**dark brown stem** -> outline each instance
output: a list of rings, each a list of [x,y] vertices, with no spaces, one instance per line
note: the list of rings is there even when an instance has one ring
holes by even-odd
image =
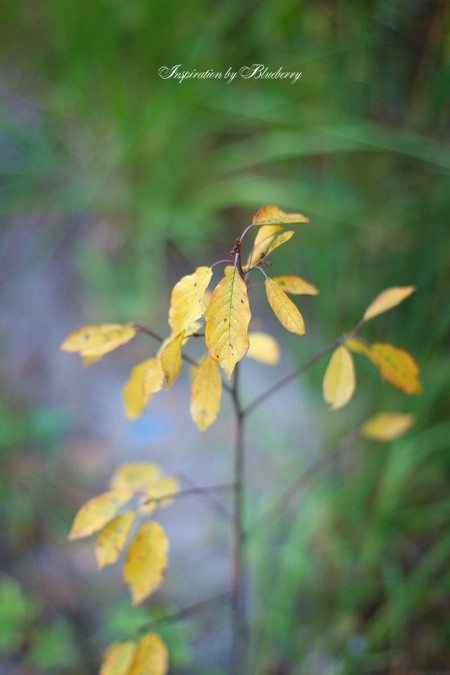
[[[244,541],[245,477],[244,428],[244,414],[241,406],[239,392],[239,364],[236,364],[232,390],[232,397],[236,423],[236,433],[234,453],[234,514],[232,524],[232,544],[233,548],[232,561],[232,590],[231,594],[232,624],[232,641],[231,664],[230,672],[234,675],[246,675],[248,666],[249,631],[247,617],[246,586],[246,566],[244,546]]]
[[[250,402],[242,412],[245,416],[251,412],[262,403],[286,385],[298,377],[302,374],[317,361],[340,344],[343,338],[338,338],[331,343],[311,358],[301,366],[280,380]]]

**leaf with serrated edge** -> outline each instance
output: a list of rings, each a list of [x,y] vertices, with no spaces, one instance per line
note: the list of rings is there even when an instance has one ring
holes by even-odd
[[[183,329],[179,334],[172,338],[166,345],[161,353],[161,364],[166,380],[166,389],[169,389],[178,377],[182,364],[182,346],[185,332]]]
[[[128,641],[126,642],[117,642],[110,645],[103,655],[101,667],[99,675],[128,675],[130,667],[133,661],[137,645],[136,642]]]
[[[237,362],[241,360],[247,352],[249,347],[248,330],[251,315],[246,285],[236,269],[234,269],[220,281],[212,293],[206,316],[206,329],[205,334],[206,344],[210,355],[223,369],[229,381]]]
[[[110,488],[117,490],[126,490],[136,492],[145,491],[151,485],[160,479],[162,474],[161,468],[158,464],[147,462],[134,462],[130,463],[122,464],[117,468],[110,481]]]
[[[252,220],[253,225],[281,224],[308,223],[309,219],[303,215],[298,213],[290,214],[275,206],[264,206],[255,215]]]
[[[111,490],[91,499],[81,507],[76,516],[71,530],[68,536],[69,540],[87,537],[93,533],[103,528],[105,524],[113,518],[121,507],[129,501],[133,496],[132,492],[127,491]]]
[[[416,363],[410,354],[404,350],[399,349],[389,344],[383,343],[373,343],[371,351],[372,355],[381,375],[384,379],[403,391],[408,394],[422,394],[422,387],[418,378],[419,369]]]
[[[203,432],[212,425],[216,419],[220,409],[222,389],[222,379],[216,362],[207,354],[192,371],[191,401],[190,410],[192,418],[199,430]]]
[[[169,324],[174,334],[177,334],[191,326],[196,320],[202,316],[205,310],[204,296],[214,271],[209,267],[204,266],[197,268],[193,274],[184,276],[175,286],[172,291],[169,315]]]
[[[280,361],[280,349],[278,344],[274,337],[264,332],[252,331],[249,334],[250,346],[246,356],[266,364],[276,366]]]
[[[134,367],[131,372],[128,380],[123,388],[123,398],[126,417],[131,420],[138,418],[143,412],[146,404],[153,393],[160,390],[163,386],[164,376],[158,358],[150,358]],[[159,372],[159,382],[153,377],[153,386],[151,393],[147,394],[144,389],[144,384],[147,373],[155,371],[157,368]]]
[[[149,634],[141,639],[138,643],[133,662],[131,667],[126,675],[165,675],[168,671],[168,650],[165,644],[158,634]]]
[[[283,290],[275,283],[271,279],[267,278],[265,282],[266,293],[268,301],[274,313],[282,325],[289,331],[302,336],[306,334],[303,318],[297,307],[289,298]]]
[[[130,341],[135,335],[137,331],[133,323],[124,325],[118,324],[107,324],[89,325],[79,329],[68,336],[59,348],[63,351],[76,352],[85,357],[95,356],[99,357]]]
[[[394,440],[411,428],[415,421],[415,416],[411,414],[392,412],[381,412],[376,415],[364,423],[361,428],[361,434],[367,438],[380,441],[390,441]]]
[[[272,281],[276,283],[284,292],[296,295],[306,294],[307,295],[317,295],[318,291],[317,288],[302,278],[294,275],[283,275],[285,276],[272,277]]]
[[[133,605],[139,604],[161,585],[168,560],[168,539],[161,525],[154,521],[150,521],[140,527],[128,550],[124,566],[124,578],[129,588],[132,598]]]
[[[355,376],[353,360],[349,351],[343,346],[339,346],[333,353],[328,366],[326,370],[323,382],[323,395],[325,400],[330,406],[331,411],[342,407],[348,403],[354,393],[355,387]]]
[[[168,506],[172,503],[173,499],[172,498],[178,493],[180,488],[178,480],[172,477],[164,477],[149,486],[145,491],[147,496],[139,507],[139,512],[144,515],[148,515],[154,512],[156,508]]]
[[[408,286],[406,287],[392,287],[385,290],[378,295],[365,311],[363,319],[366,321],[383,313],[400,304],[405,299],[411,295],[416,290],[416,286]]]
[[[95,551],[98,568],[100,569],[107,565],[112,564],[118,559],[126,543],[130,529],[134,519],[135,515],[132,510],[128,510],[111,521],[104,527],[98,535],[95,544]]]

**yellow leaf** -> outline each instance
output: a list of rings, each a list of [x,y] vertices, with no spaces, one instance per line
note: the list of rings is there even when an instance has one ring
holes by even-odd
[[[247,268],[256,263],[261,258],[261,253],[265,252],[274,238],[283,228],[279,225],[267,225],[261,227],[258,231],[254,241],[252,249],[249,255],[246,267]]]
[[[131,641],[121,642],[113,643],[105,652],[102,659],[102,663],[99,675],[128,675],[130,667],[133,661],[137,645]]]
[[[220,409],[222,386],[222,381],[219,370],[215,361],[207,354],[192,371],[191,403],[190,408],[192,418],[200,431],[204,431],[211,426],[217,417]]]
[[[270,279],[266,278],[265,285],[268,301],[274,313],[282,325],[289,331],[302,336],[306,334],[303,318],[295,304],[289,298],[281,288]]]
[[[280,360],[280,351],[279,346],[275,338],[268,334],[263,332],[253,331],[249,333],[250,346],[246,356],[269,365],[277,365]]]
[[[352,352],[357,353],[363,354],[373,362],[375,362],[371,349],[371,345],[362,340],[358,338],[349,338],[345,340],[345,346],[349,348]]]
[[[185,332],[183,329],[179,334],[175,335],[166,345],[161,353],[161,364],[166,380],[166,389],[170,388],[177,378],[180,372],[182,364],[182,346]]]
[[[95,551],[98,567],[100,569],[107,565],[112,564],[119,558],[120,554],[124,547],[132,524],[135,516],[134,511],[130,510],[118,516],[108,523],[98,535],[95,544]]]
[[[206,330],[205,334],[206,344],[210,355],[224,370],[229,381],[237,362],[241,360],[247,352],[249,347],[248,330],[251,315],[246,285],[235,268],[231,273],[225,276],[218,284],[212,293],[206,316]]]
[[[149,401],[154,393],[156,393],[162,389],[164,382],[164,372],[162,366],[160,357],[155,357],[147,362],[148,366],[143,375],[143,384],[142,386],[145,403]]]
[[[163,477],[147,487],[146,492],[148,496],[145,500],[139,507],[139,513],[147,515],[153,513],[156,508],[164,507],[170,505],[173,501],[172,497],[176,495],[179,491],[179,484],[178,480],[172,477]]]
[[[97,362],[102,359],[103,355],[92,355],[90,356],[85,356],[83,359],[83,364],[85,367],[89,367]]]
[[[127,675],[166,675],[168,668],[168,651],[165,644],[158,634],[150,634],[139,640],[132,665]]]
[[[69,540],[87,537],[93,533],[103,528],[105,524],[111,520],[122,506],[130,500],[133,496],[131,492],[127,491],[112,490],[91,499],[83,505],[76,515],[72,528],[68,536]]]
[[[380,441],[390,441],[395,439],[411,428],[415,421],[414,415],[394,412],[383,412],[376,415],[364,423],[361,428],[362,435],[368,438]]]
[[[92,356],[101,356],[130,341],[135,335],[137,331],[133,323],[124,325],[116,324],[109,324],[89,325],[79,329],[71,334],[63,343],[60,348],[62,351],[79,352],[83,357]]]
[[[392,287],[385,290],[380,294],[374,300],[365,311],[363,319],[366,321],[385,312],[401,303],[405,299],[411,295],[416,290],[416,286],[409,286],[405,287]]]
[[[124,578],[129,588],[132,597],[133,605],[139,604],[161,585],[168,560],[168,539],[161,525],[153,520],[141,526],[137,533],[128,550],[124,566]]]
[[[309,219],[300,213],[290,214],[275,206],[264,206],[255,215],[252,220],[252,224],[255,225],[279,224],[308,223]]]
[[[375,362],[379,369],[381,375],[384,379],[408,394],[420,394],[422,391],[422,387],[418,378],[419,368],[409,353],[403,350],[396,348],[389,344],[381,343],[373,344],[371,352]]]
[[[344,406],[352,397],[355,387],[355,376],[353,360],[349,351],[343,346],[339,346],[334,352],[325,373],[323,384],[323,394],[325,401],[329,404],[331,409],[335,410]]]
[[[204,295],[212,276],[213,272],[210,267],[203,266],[197,268],[193,274],[184,276],[175,286],[172,291],[170,308],[169,313],[169,324],[174,334],[178,334],[189,327],[195,321],[202,316],[205,310]]]
[[[161,478],[161,467],[157,464],[146,462],[134,462],[120,465],[113,475],[111,480],[110,485],[113,490],[125,490],[135,492],[145,491],[151,485]]]
[[[132,370],[129,378],[123,389],[123,397],[126,417],[131,420],[139,417],[142,413],[152,393],[159,391],[162,387],[164,379],[164,375],[158,358],[150,358],[134,367]],[[147,383],[147,389],[144,387]]]
[[[273,277],[272,281],[276,283],[284,292],[298,295],[302,294],[315,295],[319,294],[317,288],[302,278],[294,275],[288,275],[284,276]]]

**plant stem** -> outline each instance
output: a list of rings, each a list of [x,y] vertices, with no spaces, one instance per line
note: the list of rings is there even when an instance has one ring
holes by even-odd
[[[245,490],[246,484],[245,479],[244,422],[245,415],[240,404],[239,387],[239,364],[236,364],[232,390],[232,397],[236,423],[236,432],[234,454],[234,513],[232,523],[232,545],[233,549],[232,562],[232,583],[231,600],[232,638],[231,667],[230,672],[234,675],[246,675],[247,671],[249,636],[247,617],[246,588],[246,564],[244,546],[244,524]]]

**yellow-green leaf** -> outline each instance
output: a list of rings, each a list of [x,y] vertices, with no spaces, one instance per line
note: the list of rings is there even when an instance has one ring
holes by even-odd
[[[419,369],[416,363],[410,354],[404,350],[396,348],[389,344],[381,343],[374,343],[371,350],[372,355],[381,375],[384,379],[408,394],[418,394],[422,393],[422,387],[418,378]]]
[[[123,398],[126,417],[131,420],[138,418],[142,413],[152,393],[159,391],[162,387],[164,379],[164,375],[158,358],[150,358],[134,367],[131,372],[128,380],[123,389]],[[152,386],[148,386],[147,379]],[[144,387],[147,383],[147,388]]]
[[[107,565],[112,564],[118,559],[126,543],[130,529],[135,516],[133,510],[129,510],[116,517],[103,528],[97,537],[95,544],[95,551],[98,567],[100,569]]]
[[[178,377],[182,364],[182,346],[185,332],[183,329],[179,334],[175,335],[166,345],[161,353],[161,364],[166,380],[166,389],[169,389]]]
[[[374,363],[374,358],[371,349],[371,345],[362,340],[358,338],[349,338],[345,340],[345,346],[355,353],[359,353],[365,355],[370,360]]]
[[[305,294],[310,295],[317,295],[318,291],[317,288],[302,278],[294,275],[285,275],[285,276],[272,277],[272,281],[276,283],[284,292],[297,295]]]
[[[110,484],[111,488],[115,490],[125,490],[135,492],[145,491],[148,487],[157,481],[161,478],[161,467],[157,464],[146,462],[134,462],[120,465],[113,475]]]
[[[235,268],[231,273],[223,277],[212,293],[206,316],[206,329],[205,334],[206,344],[210,355],[224,370],[229,381],[237,362],[241,360],[247,352],[249,347],[248,330],[251,315],[246,284]]]
[[[138,644],[131,667],[126,675],[166,675],[168,668],[168,651],[165,644],[158,634],[149,634],[141,639]]]
[[[191,402],[190,409],[192,418],[200,431],[204,431],[211,426],[217,417],[220,408],[222,389],[222,381],[218,367],[215,361],[207,354],[192,371]]]
[[[339,346],[334,352],[325,373],[323,384],[323,394],[325,401],[329,404],[331,409],[335,410],[344,406],[351,398],[355,389],[355,376],[353,360],[349,351],[343,346]]]
[[[416,286],[408,286],[406,287],[392,287],[385,290],[377,296],[365,311],[363,319],[366,321],[387,311],[401,303],[405,299],[411,295],[416,290]]]
[[[130,323],[125,325],[115,324],[107,324],[89,325],[79,329],[68,336],[59,349],[64,351],[77,352],[83,357],[101,356],[130,341],[135,335],[137,331],[134,324]]]
[[[87,537],[93,533],[103,528],[105,524],[113,518],[121,507],[129,501],[133,496],[131,492],[127,491],[112,490],[91,499],[83,505],[76,515],[73,525],[68,537],[71,540]]]
[[[414,414],[409,414],[393,412],[383,412],[376,415],[364,423],[361,428],[362,435],[373,440],[384,441],[390,441],[397,438],[411,428],[415,421]]]
[[[111,644],[109,648],[105,652],[103,656],[99,675],[128,675],[130,667],[133,661],[137,645],[135,642],[129,641],[125,642],[119,642]]]
[[[168,560],[168,539],[161,525],[153,520],[141,526],[129,547],[124,566],[124,578],[129,588],[132,598],[133,605],[139,604],[161,585]]]
[[[275,206],[264,206],[255,215],[252,220],[252,225],[266,225],[302,223],[308,223],[309,219],[303,215],[298,213],[287,213],[281,209]]]
[[[282,226],[278,225],[267,225],[261,227],[258,231],[255,238],[252,249],[248,258],[246,268],[247,268],[258,262],[263,252],[265,253],[273,240],[277,235],[277,234],[283,230]]]
[[[205,310],[204,295],[212,276],[213,272],[210,267],[203,266],[197,268],[193,274],[184,276],[175,286],[172,291],[170,308],[169,313],[169,324],[174,334],[178,334],[189,327],[193,323],[202,316]]]
[[[178,493],[180,488],[178,480],[172,477],[164,477],[156,481],[147,487],[145,491],[148,495],[144,500],[139,507],[140,513],[147,515],[153,513],[155,509],[167,506],[171,504],[173,500],[172,498]]]
[[[306,334],[303,318],[297,307],[289,298],[283,290],[272,279],[266,278],[265,285],[268,301],[274,313],[282,325],[289,331],[302,336]]]
[[[250,346],[246,356],[269,365],[277,365],[280,360],[280,351],[278,343],[273,336],[263,332],[251,331],[249,334]]]

